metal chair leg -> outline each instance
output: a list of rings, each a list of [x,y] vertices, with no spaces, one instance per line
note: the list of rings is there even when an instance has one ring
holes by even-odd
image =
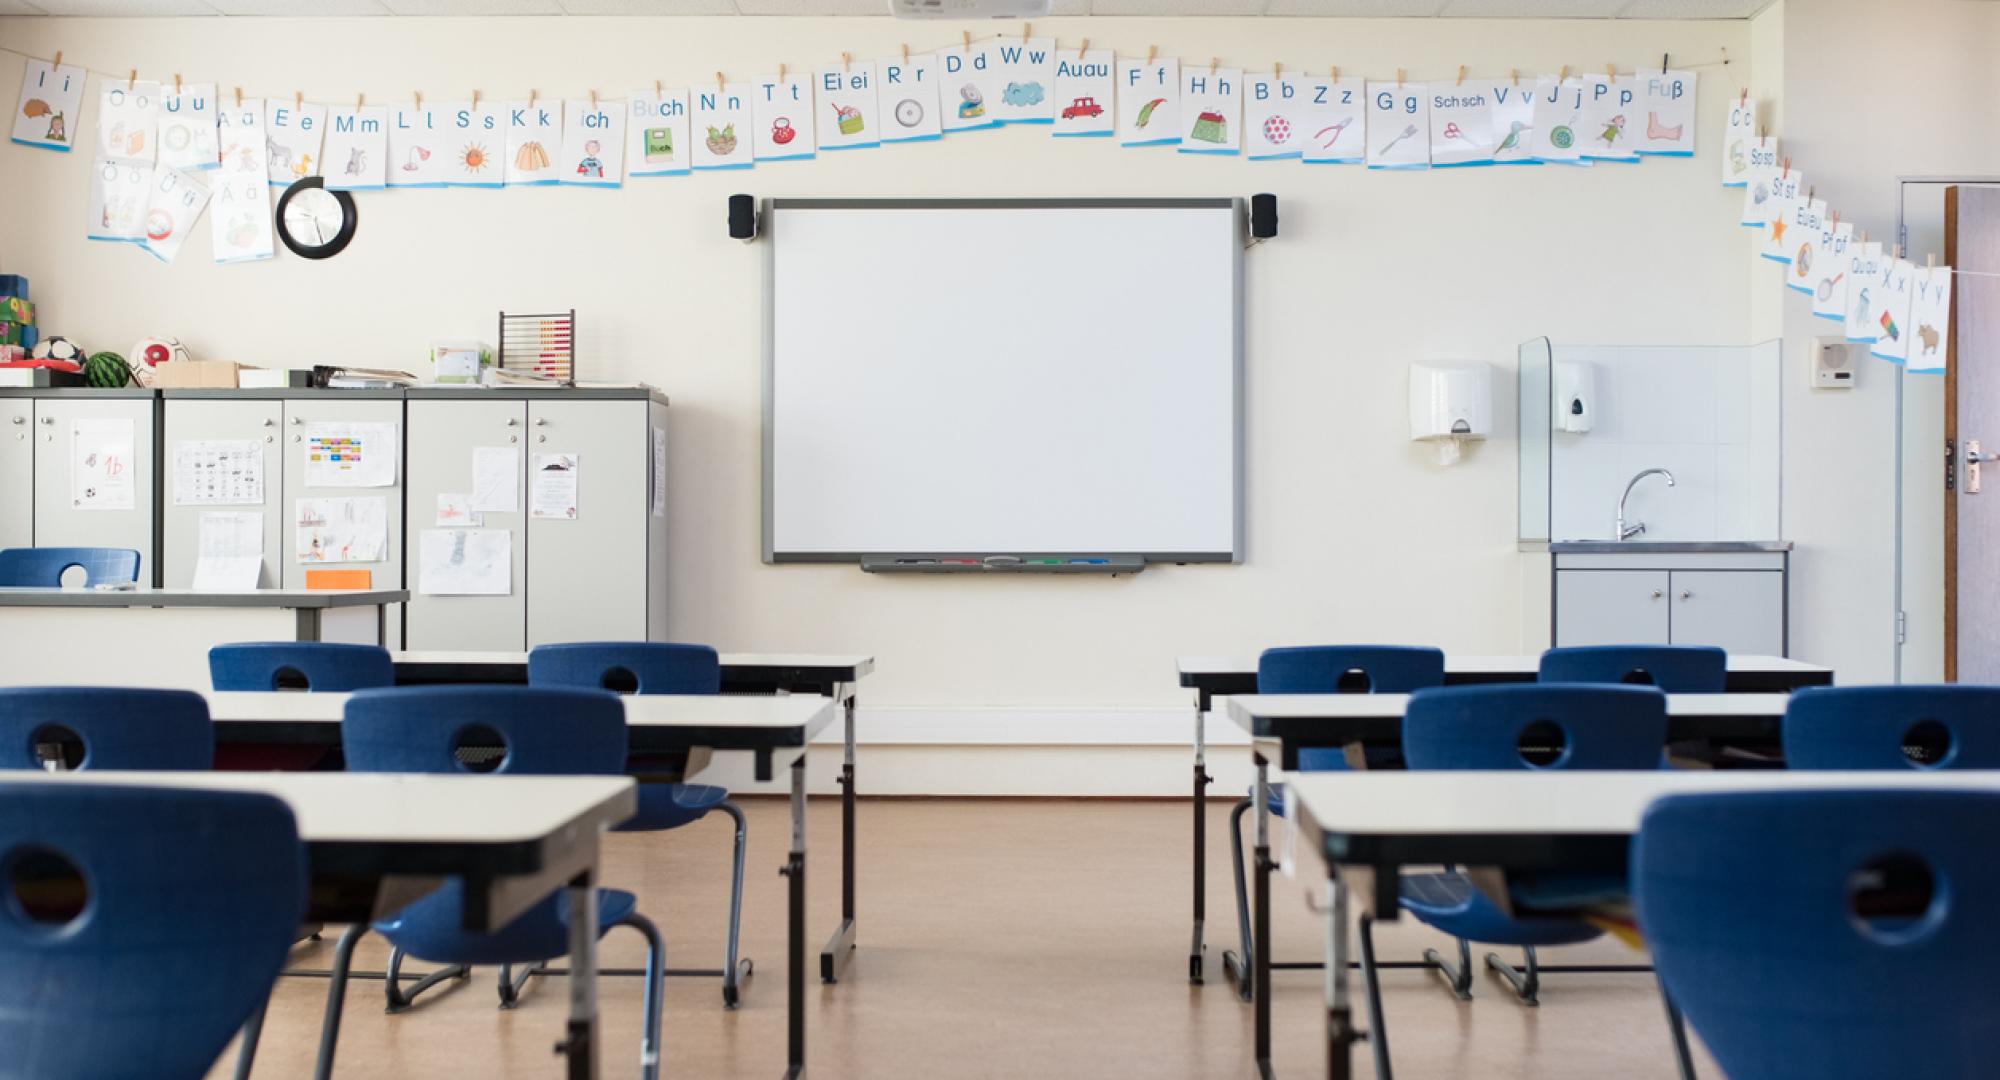
[[[749,977],[753,969],[752,962],[746,958],[739,964],[738,955],[746,850],[746,821],[743,813],[733,802],[725,800],[717,807],[733,819],[735,827],[733,873],[729,924],[722,993],[726,1009],[734,1009],[740,1001],[740,981]]]
[[[502,964],[497,984],[500,1007],[504,1009],[511,1009],[519,1004],[523,996],[523,991],[530,978],[545,973],[545,966],[541,964],[524,964],[518,978],[513,973],[514,965]]]
[[[1365,914],[1358,919],[1361,959],[1368,1005],[1370,1026],[1367,1036],[1370,1042],[1375,1064],[1376,1080],[1394,1080],[1372,939],[1373,917]]]
[[[1425,962],[1440,972],[1445,978],[1449,989],[1461,1000],[1470,1000],[1472,979],[1469,943],[1463,939],[1457,939],[1459,961],[1455,967],[1434,948],[1427,948],[1423,954]]]
[[[1538,1006],[1539,970],[1537,954],[1533,946],[1524,947],[1525,959],[1525,969],[1516,969],[1495,953],[1487,953],[1484,959],[1488,968],[1498,973],[1508,981],[1523,1004],[1533,1007]]]
[[[259,1003],[244,1025],[234,1074],[235,1080],[249,1080],[269,1000],[268,995]]]
[[[1676,1056],[1679,1080],[1697,1080],[1683,1016],[1662,983],[1661,988],[1662,999],[1668,1018]]]
[[[401,949],[392,947],[385,972],[385,1012],[395,1014],[410,1008],[420,994],[439,983],[449,980],[463,980],[469,978],[469,969],[466,965],[454,964],[437,969],[419,978],[406,992],[401,985],[400,967],[404,954]]]
[[[657,1080],[660,1072],[663,971],[665,950],[663,939],[656,925],[635,911],[627,917],[626,922],[646,938],[648,946],[645,974],[646,982],[643,998],[645,1021],[641,1056],[642,1080]]]
[[[357,923],[349,926],[337,941],[330,974],[328,996],[323,1018],[322,1032],[315,1070],[315,1080],[330,1080],[344,1004],[344,994],[354,948],[361,936],[369,931],[366,923]]]
[[[1253,806],[1252,800],[1247,798],[1236,803],[1231,813],[1230,826],[1237,919],[1239,926],[1240,952],[1233,956],[1225,954],[1224,961],[1225,975],[1234,979],[1239,997],[1245,1002],[1252,1001],[1253,938],[1250,922],[1244,843],[1242,832],[1242,818]]]

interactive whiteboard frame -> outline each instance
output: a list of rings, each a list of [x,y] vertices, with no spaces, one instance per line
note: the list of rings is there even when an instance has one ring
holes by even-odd
[[[857,563],[867,556],[904,555],[980,558],[992,555],[1022,556],[1134,556],[1149,562],[1196,563],[1241,563],[1244,549],[1244,306],[1243,255],[1247,241],[1247,204],[1241,197],[1214,198],[894,199],[815,199],[765,198],[760,204],[758,231],[764,242],[764,333],[762,463],[762,558],[765,563]],[[776,236],[781,226],[781,210],[1008,209],[1134,209],[1231,209],[1235,238],[1231,251],[1232,318],[1232,396],[1231,483],[1233,487],[1231,545],[1228,551],[1021,551],[1017,550],[923,551],[782,552],[775,549],[775,458]]]

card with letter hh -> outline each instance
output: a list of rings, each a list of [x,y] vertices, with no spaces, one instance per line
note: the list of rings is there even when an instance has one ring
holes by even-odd
[[[695,170],[739,169],[753,167],[751,94],[754,88],[748,83],[726,83],[719,86],[696,87],[692,91],[692,152],[691,167]]]
[[[997,57],[988,43],[970,45],[949,46],[937,52],[941,74],[940,89],[942,130],[947,133],[984,129],[999,126],[995,111],[1000,85],[997,79]]]
[[[1002,88],[998,100],[989,103],[990,110],[1001,123],[1051,123],[1054,116],[1052,90],[1055,74],[1055,42],[1051,37],[1020,39],[999,39],[993,46],[998,58],[995,80]]]
[[[323,171],[322,149],[327,123],[328,110],[326,106],[302,102],[299,98],[289,102],[277,99],[267,101],[266,134],[269,145],[268,159],[269,181],[274,186],[285,187],[307,176],[321,175]]]
[[[1639,76],[1641,91],[1638,111],[1645,116],[1644,129],[1637,132],[1637,152],[1644,155],[1692,156],[1694,152],[1697,74],[1693,72],[1669,70],[1664,72],[1646,72]]]
[[[690,171],[689,122],[688,94],[686,88],[660,91],[635,91],[628,95],[626,170],[628,176],[638,177],[687,175]]]
[[[1117,66],[1117,108],[1119,138],[1123,146],[1132,147],[1179,144],[1180,138],[1179,109],[1180,85],[1178,60],[1164,59],[1153,62],[1130,60],[1120,61]]]
[[[940,116],[939,77],[936,56],[929,54],[914,54],[904,58],[876,60],[878,97],[883,114],[880,137],[883,142],[894,142],[933,140],[941,137],[942,125]]]
[[[815,73],[816,82],[818,143],[822,150],[869,148],[880,146],[884,118],[881,114],[877,88],[877,72],[874,64],[849,62],[820,68]]]
[[[1056,110],[1054,136],[1109,137],[1115,133],[1117,121],[1115,109],[1114,51],[1107,49],[1080,53],[1059,53],[1056,62],[1054,89]]]
[[[1243,74],[1239,69],[1203,68],[1183,68],[1181,86],[1181,128],[1178,152],[1233,155],[1241,152],[1242,142],[1241,130]]]
[[[1299,159],[1303,156],[1303,95],[1300,80],[1273,74],[1246,75],[1247,98],[1244,104],[1246,152],[1251,160]]]
[[[380,189],[386,184],[387,128],[387,109],[381,106],[365,106],[356,108],[335,108],[331,112],[325,143],[326,167],[323,171],[326,188],[337,190]]]
[[[1352,164],[1364,161],[1366,124],[1364,86],[1359,80],[1342,80],[1331,77],[1302,78],[1299,83],[1304,101],[1301,111],[1302,160],[1308,164]]]
[[[781,76],[761,76],[753,80],[751,96],[754,138],[754,157],[757,162],[811,159],[816,153],[816,119],[811,73]]]
[[[1908,343],[1907,366],[1911,372],[1941,374],[1949,367],[1951,298],[1954,277],[1951,266],[1927,266],[1913,270],[1913,295],[1909,322],[1913,329],[1913,336]]]
[[[1368,82],[1367,166],[1374,169],[1424,169],[1430,166],[1430,95],[1427,85],[1413,83]]]
[[[74,65],[57,66],[47,61],[31,58],[25,60],[23,81],[14,116],[12,139],[14,143],[66,152],[74,145],[74,133],[84,94],[86,72],[84,68]]]

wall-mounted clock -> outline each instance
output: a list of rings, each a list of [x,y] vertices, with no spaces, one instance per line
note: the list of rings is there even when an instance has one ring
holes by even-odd
[[[325,189],[323,177],[307,176],[295,182],[287,188],[277,204],[276,213],[278,234],[287,248],[297,255],[309,259],[324,259],[339,253],[352,239],[356,228],[357,214],[355,203],[348,192]]]

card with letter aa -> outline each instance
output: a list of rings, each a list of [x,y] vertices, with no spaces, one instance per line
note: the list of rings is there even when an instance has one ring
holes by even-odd
[[[556,184],[563,139],[563,110],[561,101],[529,100],[506,103],[507,129],[503,162],[506,186],[542,186]]]
[[[816,118],[811,74],[795,74],[784,76],[761,76],[753,80],[751,95],[754,157],[757,162],[810,159],[816,155]]]
[[[934,140],[941,137],[942,130],[938,64],[935,55],[917,54],[901,58],[875,61],[879,102],[883,115],[880,139],[885,142]]]
[[[690,172],[689,115],[686,89],[635,91],[627,96],[626,174],[633,177],[686,175]]]
[[[156,138],[160,84],[148,81],[100,79],[97,148],[99,158],[153,162],[157,156]]]
[[[145,217],[149,208],[151,164],[142,161],[101,158],[95,162],[91,185],[87,238],[92,240],[118,242],[138,242],[143,241]]]
[[[1951,298],[1954,276],[1950,266],[1927,266],[1913,269],[1913,295],[1909,321],[1913,334],[1907,345],[1907,367],[1914,373],[1941,374],[1949,367]]]
[[[296,98],[290,102],[267,98],[266,120],[269,178],[271,185],[285,187],[303,177],[322,174],[321,152],[329,114],[326,106],[306,103]]]
[[[1430,166],[1429,115],[1430,92],[1425,84],[1407,83],[1368,82],[1367,87],[1368,101],[1367,164],[1370,169],[1424,169]]]
[[[1245,76],[1244,129],[1246,155],[1252,160],[1297,159],[1303,157],[1303,96],[1300,81],[1275,74],[1254,74]]]
[[[1115,61],[1115,51],[1106,49],[1079,53],[1062,53],[1057,56],[1054,85],[1055,105],[1054,136],[1107,137],[1115,134],[1117,121],[1113,72]]]
[[[560,182],[566,184],[586,186],[619,187],[623,179],[625,143],[625,112],[623,103],[585,99],[565,101],[565,121]]]
[[[1309,77],[1298,81],[1303,102],[1300,111],[1303,162],[1309,164],[1352,164],[1364,161],[1366,124],[1364,86],[1359,80],[1341,80],[1331,77]]]
[[[437,187],[445,185],[448,175],[447,166],[449,159],[445,141],[444,109],[414,104],[390,108],[387,184],[391,187]]]
[[[215,169],[219,161],[215,84],[185,84],[162,90],[159,125],[160,161],[175,169],[200,170]]]
[[[1458,84],[1451,87],[1437,87],[1432,91],[1430,105],[1430,153],[1432,167],[1490,166],[1494,160],[1491,98],[1487,86]]]
[[[691,169],[698,170],[753,168],[751,85],[744,83],[726,83],[721,85],[695,88],[692,92],[691,129],[692,152]]]
[[[444,182],[447,186],[492,188],[504,185],[504,143],[508,119],[504,105],[492,102],[455,101],[443,103],[437,114],[443,129],[442,144]]]
[[[1884,259],[1884,272],[1878,277],[1871,301],[1870,319],[1876,329],[1876,337],[1870,348],[1871,355],[1900,364],[1907,359],[1911,337],[1911,314],[1917,268],[1906,259]]]
[[[322,171],[327,189],[338,190],[378,189],[386,186],[387,110],[382,106],[331,109],[324,148],[326,167]]]
[[[1584,109],[1584,82],[1578,78],[1563,79],[1551,76],[1543,76],[1537,79],[1532,118],[1533,156],[1541,162],[1571,165],[1589,165],[1590,161],[1584,156],[1584,134],[1582,126]]]
[[[1769,223],[1773,209],[1771,202],[1774,195],[1773,179],[1781,173],[1777,161],[1777,142],[1775,138],[1766,137],[1754,140],[1749,145],[1747,158],[1750,163],[1743,185],[1745,196],[1739,224],[1749,228],[1765,228]]]
[[[1870,319],[1875,291],[1879,286],[1883,265],[1887,261],[1881,242],[1856,242],[1850,244],[1846,274],[1847,278],[1848,299],[1845,311],[1845,337],[1849,342],[1862,343],[1874,342],[1877,330]]]
[[[1487,83],[1487,93],[1491,102],[1490,121],[1494,143],[1493,160],[1495,164],[1520,165],[1541,164],[1532,153],[1535,91],[1532,85],[1523,88],[1515,78],[1504,82],[1495,80]]]
[[[989,109],[1001,123],[1051,123],[1054,116],[1053,87],[1055,72],[1055,42],[1051,37],[1021,39],[999,39],[992,46],[998,61],[994,82],[1002,88],[998,99],[989,102]]]
[[[1769,216],[1764,226],[1760,252],[1763,257],[1778,261],[1790,262],[1796,241],[1789,235],[1796,222],[1797,205],[1806,201],[1802,170],[1782,168],[1766,180],[1769,192],[1764,207]]]
[[[1178,152],[1233,155],[1241,152],[1242,93],[1243,75],[1240,69],[1183,68],[1181,82],[1180,136]]]
[[[47,61],[31,58],[24,62],[25,71],[13,121],[12,141],[19,144],[67,152],[74,143],[74,131],[81,107],[85,84],[85,69],[75,65],[56,66]]]
[[[163,163],[156,163],[151,178],[144,249],[161,261],[171,263],[207,202],[210,194],[207,185],[194,174],[175,169]]]
[[[1823,230],[1814,250],[1811,263],[1811,277],[1812,313],[1816,318],[1844,321],[1848,291],[1848,274],[1849,250],[1854,241],[1852,223],[1831,223]]]
[[[823,150],[867,148],[880,146],[883,119],[877,94],[875,65],[863,62],[826,66],[815,71],[817,104],[816,122],[818,145]]]
[[[1828,228],[1828,209],[1824,200],[1809,198],[1798,200],[1793,206],[1784,246],[1789,253],[1779,261],[1789,264],[1785,277],[1787,288],[1810,294],[1817,284],[1813,275],[1821,236]]]
[[[1739,99],[1732,104],[1728,122],[1723,132],[1723,148],[1721,156],[1722,182],[1724,186],[1741,187],[1747,184],[1753,169],[1751,150],[1759,141],[1755,126],[1755,106],[1747,101],[1747,95],[1739,95]],[[1775,157],[1775,143],[1771,151]]]
[[[1638,161],[1633,113],[1639,90],[1636,80],[1626,76],[1613,77],[1592,75],[1584,78],[1585,99],[1581,131],[1585,156],[1595,160]]]
[[[993,53],[989,42],[970,45],[949,46],[937,52],[941,74],[939,85],[942,131],[950,133],[996,127],[1000,124],[994,112],[1001,85],[997,78],[997,55]]]
[[[275,240],[268,175],[268,148],[265,131],[266,101],[246,98],[218,109],[218,134],[222,161],[210,182],[212,192],[210,216],[213,258],[218,263],[264,260],[274,256]]]
[[[1118,129],[1121,146],[1132,147],[1177,144],[1180,140],[1179,104],[1180,92],[1179,63],[1172,58],[1151,62],[1121,59],[1116,66]]]
[[[1634,118],[1644,115],[1644,126],[1635,132],[1637,152],[1643,155],[1690,156],[1694,154],[1697,72],[1670,70],[1662,72],[1646,72],[1637,77],[1640,84],[1640,94]]]

